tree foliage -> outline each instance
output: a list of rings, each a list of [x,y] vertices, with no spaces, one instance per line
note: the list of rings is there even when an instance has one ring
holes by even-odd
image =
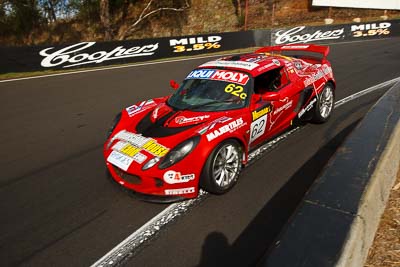
[[[182,12],[190,7],[188,0],[0,0],[0,37],[13,36],[14,38],[25,37],[41,31],[49,31],[56,28],[61,24],[70,23],[77,23],[88,27],[94,30],[106,40],[119,39],[124,39],[128,37],[145,24],[152,18],[159,14],[171,12]]]
[[[34,0],[3,0],[0,6],[2,10],[0,11],[3,15],[1,21],[1,28],[7,33],[14,33],[18,35],[29,33],[33,29],[39,27],[42,22],[42,18],[36,1]]]

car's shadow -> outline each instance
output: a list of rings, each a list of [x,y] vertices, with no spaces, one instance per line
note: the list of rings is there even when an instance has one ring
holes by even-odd
[[[291,178],[273,197],[261,210],[235,241],[233,244],[229,244],[227,237],[223,233],[217,232],[213,232],[208,235],[205,240],[202,247],[202,255],[198,267],[223,266],[256,266],[259,261],[263,258],[267,251],[274,243],[279,234],[303,197],[329,160],[344,140],[358,124],[359,119],[348,126],[340,132],[329,142],[324,146],[297,171]]]

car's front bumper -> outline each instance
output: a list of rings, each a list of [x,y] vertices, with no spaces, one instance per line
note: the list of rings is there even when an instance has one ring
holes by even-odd
[[[179,201],[196,197],[198,194],[198,180],[191,181],[187,183],[171,184],[166,183],[162,178],[140,175],[134,175],[120,169],[112,164],[107,162],[107,166],[108,172],[112,179],[124,188],[129,190],[136,198],[150,202],[165,203],[169,203]]]

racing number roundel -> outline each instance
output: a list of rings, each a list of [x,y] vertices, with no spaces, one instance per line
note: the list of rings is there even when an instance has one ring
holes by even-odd
[[[268,114],[271,110],[271,106],[267,106],[257,110],[253,111],[252,114],[252,121],[250,128],[250,143],[264,134],[266,127],[267,122]]]
[[[266,128],[267,118],[268,115],[266,113],[265,115],[261,117],[255,121],[251,123],[250,142],[250,143],[264,134]]]

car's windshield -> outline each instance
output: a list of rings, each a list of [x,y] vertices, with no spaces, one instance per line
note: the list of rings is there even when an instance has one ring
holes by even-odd
[[[230,70],[208,69],[198,69],[191,72],[186,78],[178,90],[169,98],[168,103],[171,106],[176,109],[194,110],[199,111],[217,111],[237,109],[245,106],[248,102],[248,101],[252,80],[249,74]]]

